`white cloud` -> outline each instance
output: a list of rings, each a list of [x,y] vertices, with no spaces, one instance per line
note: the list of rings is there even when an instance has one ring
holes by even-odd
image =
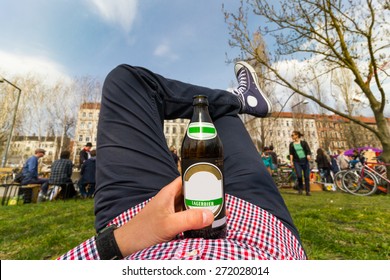
[[[87,0],[94,8],[103,19],[105,21],[110,23],[117,24],[122,27],[124,31],[129,32],[131,29],[135,19],[137,15],[138,4],[138,0],[117,0],[113,1],[105,0]]]
[[[65,74],[65,72],[62,66],[54,62],[41,57],[26,56],[9,53],[0,50],[0,75],[4,76],[4,78],[8,79],[13,76],[18,75],[22,75],[33,74],[45,78],[49,82],[54,82],[60,79],[65,80],[72,80],[69,76]]]
[[[180,57],[175,53],[174,53],[168,41],[164,41],[156,47],[153,53],[154,56],[166,58],[173,60],[176,60]]]

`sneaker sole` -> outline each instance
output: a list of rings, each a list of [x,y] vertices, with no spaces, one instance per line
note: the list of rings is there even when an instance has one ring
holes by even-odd
[[[267,96],[264,95],[259,85],[258,78],[258,77],[255,70],[254,69],[251,65],[244,61],[240,61],[236,63],[234,69],[236,77],[238,72],[242,67],[246,67],[250,72],[255,81],[256,85],[259,89],[259,91],[261,95],[266,102],[268,107],[268,112],[266,116],[267,117],[271,115],[272,114],[272,110],[273,108],[271,103]]]

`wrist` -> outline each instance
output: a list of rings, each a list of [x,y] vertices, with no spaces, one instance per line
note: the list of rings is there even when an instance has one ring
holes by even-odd
[[[112,260],[123,259],[123,256],[116,241],[115,235],[114,234],[117,228],[115,225],[113,225],[103,229],[103,230],[99,232],[95,239],[96,245],[97,250],[99,254],[101,260]]]

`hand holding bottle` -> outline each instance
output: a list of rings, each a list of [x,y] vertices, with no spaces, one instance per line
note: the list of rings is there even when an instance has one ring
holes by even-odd
[[[138,214],[126,224],[114,231],[116,241],[123,256],[126,256],[138,251],[157,244],[170,241],[178,234],[184,231],[199,229],[209,226],[215,220],[212,212],[206,209],[193,209],[176,212],[179,206],[182,202],[182,179],[179,177],[173,181],[162,189]]]

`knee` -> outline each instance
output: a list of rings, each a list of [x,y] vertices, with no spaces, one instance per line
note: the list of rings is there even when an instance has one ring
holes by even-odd
[[[122,77],[131,75],[132,72],[133,74],[133,70],[134,68],[129,65],[124,64],[120,64],[122,65],[119,65],[109,72],[105,79],[104,85],[106,86],[109,85],[113,84],[117,84],[118,81],[122,79]]]

